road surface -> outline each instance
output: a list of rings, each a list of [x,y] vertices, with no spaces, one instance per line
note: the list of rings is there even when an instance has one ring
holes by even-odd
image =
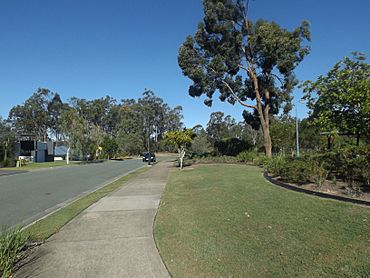
[[[14,175],[6,176],[0,176],[0,227],[4,226],[25,225],[34,221],[56,209],[63,206],[70,201],[111,181],[119,176],[123,175],[144,165],[141,160],[136,160],[116,161],[72,166],[68,167],[59,167],[40,170]]]

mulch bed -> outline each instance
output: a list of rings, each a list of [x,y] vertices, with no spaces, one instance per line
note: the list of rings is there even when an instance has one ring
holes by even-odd
[[[279,177],[273,177],[265,172],[264,175],[265,178],[272,183],[281,187],[294,191],[316,196],[324,198],[337,200],[342,201],[369,206],[370,206],[370,194],[367,192],[358,192],[350,190],[340,183],[335,186],[331,185],[329,181],[327,181],[320,187],[314,184],[308,183],[310,184],[298,185],[284,182],[279,179]]]

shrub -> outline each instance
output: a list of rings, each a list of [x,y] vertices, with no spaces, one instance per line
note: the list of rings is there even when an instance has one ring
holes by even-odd
[[[281,156],[278,156],[266,162],[265,169],[270,173],[275,176],[281,176],[283,171],[283,169],[287,167],[287,159]]]
[[[370,173],[370,152],[368,144],[367,146],[356,147],[352,146],[343,147],[324,154],[319,154],[313,155],[309,158],[320,164],[325,170],[329,172],[331,176],[340,176],[350,185],[348,186],[352,188],[356,187],[356,184],[360,183],[364,185],[369,186]]]
[[[322,186],[326,179],[328,175],[328,171],[321,165],[317,162],[312,160],[309,160],[306,162],[307,166],[305,173],[306,171],[307,180],[311,182],[314,182],[318,187]]]
[[[281,169],[281,171],[280,175],[283,180],[288,182],[302,184],[307,182],[308,181],[307,172],[307,162],[303,160],[301,160],[285,159],[288,161],[286,161]]]
[[[250,151],[252,152],[245,151],[240,153],[236,156],[236,160],[239,162],[252,162],[260,155],[256,152]]]
[[[327,177],[328,171],[323,168],[318,162],[306,158],[306,159],[295,160],[291,158],[279,156],[272,159],[266,163],[266,170],[271,174],[275,176],[280,176],[283,181],[301,184],[309,182],[313,182],[320,186],[323,184]]]
[[[4,277],[10,277],[13,270],[14,266],[19,259],[19,255],[28,240],[29,237],[22,232],[18,229],[9,229],[3,228],[0,235],[0,274]]]
[[[17,164],[16,163],[14,159],[9,159],[9,158],[5,160],[2,162],[3,167],[13,167]]]
[[[269,162],[271,159],[264,155],[260,155],[258,156],[253,160],[253,164],[260,167],[266,168],[266,166]]]
[[[220,141],[216,141],[214,145],[214,146],[218,153],[219,154],[223,156],[235,156],[241,152],[251,148],[247,141],[238,139],[239,138],[229,138]]]
[[[206,156],[208,157],[204,157],[194,158],[197,163],[233,163],[238,162],[236,158],[237,157],[229,156]]]

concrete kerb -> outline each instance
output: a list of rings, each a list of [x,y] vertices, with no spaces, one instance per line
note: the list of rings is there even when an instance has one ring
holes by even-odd
[[[167,271],[170,277],[172,278],[173,276],[164,260],[160,251],[158,247],[158,246],[154,233],[154,227],[157,216],[158,213],[162,203],[162,198],[164,193],[165,193],[167,185],[168,185],[168,181],[169,179],[170,173],[169,173],[166,180],[166,184],[164,190],[160,199],[160,201],[158,207],[156,211],[152,225],[152,236],[157,250],[161,260]]]
[[[31,226],[37,222],[42,220],[62,209],[69,205],[75,201],[84,197],[118,180],[123,177],[128,175],[145,167],[147,166],[145,165],[144,165],[140,167],[127,172],[127,173],[120,175],[105,182],[91,189],[85,191],[75,197],[69,199],[59,204],[41,212],[25,220],[20,223],[14,225],[11,227],[17,227],[22,226],[21,230],[23,230]]]

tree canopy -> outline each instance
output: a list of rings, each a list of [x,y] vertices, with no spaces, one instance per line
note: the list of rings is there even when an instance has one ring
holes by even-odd
[[[306,81],[301,85],[304,89],[305,94],[304,98],[308,101],[307,105],[310,110],[310,116],[314,123],[318,125],[324,131],[334,131],[345,132],[355,134],[364,134],[369,137],[370,135],[370,67],[364,54],[354,52],[352,57],[345,57],[333,66],[333,68],[325,75],[320,75],[316,81]]]
[[[181,170],[183,167],[183,160],[186,152],[186,148],[189,147],[194,137],[194,134],[192,129],[183,129],[185,130],[171,131],[167,132],[165,135],[165,141],[169,144],[175,146],[178,150],[180,165]]]
[[[110,96],[90,100],[82,98],[72,97],[67,102],[63,102],[59,94],[52,92],[48,89],[42,88],[33,93],[24,103],[16,106],[11,109],[8,120],[14,130],[18,135],[25,134],[32,134],[39,140],[44,141],[48,138],[56,140],[60,144],[64,144],[74,151],[76,155],[93,156],[97,153],[96,150],[102,148],[101,154],[112,157],[118,154],[136,155],[147,149],[148,139],[152,150],[157,151],[161,146],[160,141],[163,141],[164,134],[169,131],[182,129],[182,106],[172,108],[152,91],[146,89],[138,99],[125,99],[118,101]]]
[[[271,156],[271,139],[269,129],[269,119],[270,115],[279,113],[280,107],[289,112],[291,98],[290,93],[297,82],[294,75],[293,70],[309,52],[309,47],[302,44],[306,40],[310,40],[309,24],[305,21],[299,27],[292,31],[282,28],[276,23],[260,19],[254,23],[248,19],[248,1],[238,0],[203,0],[205,18],[198,25],[198,29],[194,36],[188,36],[179,50],[178,61],[184,75],[190,78],[194,82],[189,88],[189,94],[194,97],[204,95],[206,96],[205,105],[211,105],[213,96],[216,91],[220,93],[219,97],[221,101],[227,101],[232,104],[237,102],[249,109],[257,115],[263,132],[266,155]]]

